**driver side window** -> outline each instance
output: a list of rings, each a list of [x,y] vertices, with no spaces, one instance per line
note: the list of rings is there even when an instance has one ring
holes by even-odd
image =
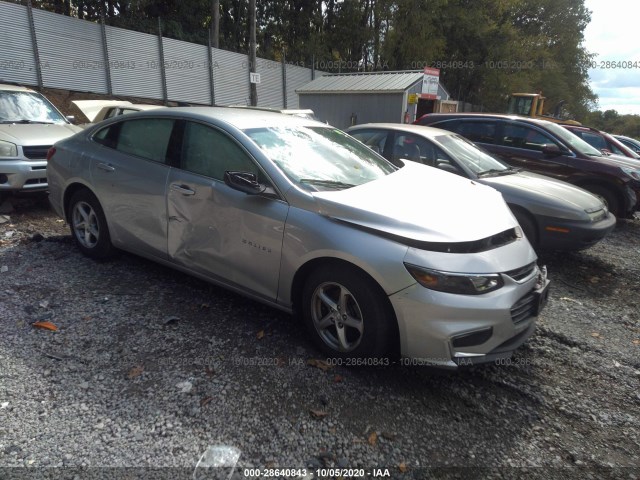
[[[258,167],[249,156],[237,143],[224,133],[208,126],[194,122],[186,122],[183,137],[181,160],[181,166],[184,170],[223,181],[225,171],[233,171],[252,172],[258,176],[259,181],[262,181],[260,171]]]

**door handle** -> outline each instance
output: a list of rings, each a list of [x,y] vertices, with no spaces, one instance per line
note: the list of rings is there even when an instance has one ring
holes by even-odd
[[[103,163],[102,162],[97,164],[97,168],[98,168],[107,172],[111,172],[115,171],[115,166],[114,168],[111,164]]]
[[[187,187],[181,185],[175,184],[171,184],[170,188],[174,191],[178,192],[186,196],[190,196],[195,195],[195,191]]]

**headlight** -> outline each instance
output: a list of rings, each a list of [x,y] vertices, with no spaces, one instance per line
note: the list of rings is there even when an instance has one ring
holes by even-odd
[[[477,295],[487,293],[501,288],[504,284],[502,277],[498,274],[467,274],[444,272],[425,268],[405,263],[405,266],[411,275],[423,286],[432,290],[450,293],[469,295]]]
[[[640,181],[640,169],[638,169],[630,167],[620,167],[623,172],[627,175],[636,180]]]
[[[8,142],[0,140],[0,157],[16,157],[17,155],[17,147],[15,144]]]
[[[595,208],[583,211],[589,216],[589,221],[594,222],[598,222],[607,216],[609,212],[606,205],[603,204],[600,208],[597,209]]]

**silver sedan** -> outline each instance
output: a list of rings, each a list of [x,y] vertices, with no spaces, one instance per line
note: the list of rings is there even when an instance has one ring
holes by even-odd
[[[391,161],[400,165],[409,160],[457,174],[492,187],[501,192],[505,200],[518,220],[531,244],[542,249],[577,250],[589,247],[603,239],[615,226],[616,220],[600,199],[586,190],[556,179],[510,167],[466,139],[454,133],[436,128],[418,125],[390,124],[364,124],[347,129],[349,133]]]
[[[318,347],[331,358],[356,364],[388,364],[399,355],[432,365],[450,367],[507,357],[533,332],[535,319],[549,293],[545,270],[537,267],[535,254],[498,191],[446,172],[413,163],[400,169],[341,131],[313,120],[251,110],[205,107],[161,109],[107,120],[55,145],[47,155],[51,203],[61,217],[67,220],[80,251],[97,260],[111,256],[116,248],[132,252],[228,288],[259,301],[301,316]]]

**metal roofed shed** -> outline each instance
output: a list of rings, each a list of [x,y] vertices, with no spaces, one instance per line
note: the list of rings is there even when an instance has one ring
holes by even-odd
[[[449,101],[449,94],[439,82],[439,71],[432,69],[420,71],[365,72],[325,75],[315,79],[297,90],[300,108],[312,109],[318,118],[342,129],[358,124],[375,122],[412,123],[417,115],[441,110],[441,102]],[[457,109],[445,109],[445,111],[456,111]],[[427,92],[427,88],[433,88],[432,92]]]

